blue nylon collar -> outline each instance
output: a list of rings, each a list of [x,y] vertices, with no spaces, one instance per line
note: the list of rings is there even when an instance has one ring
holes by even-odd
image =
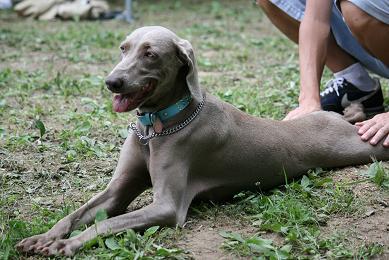
[[[137,116],[139,121],[145,126],[152,126],[156,119],[158,118],[163,122],[164,122],[170,119],[186,108],[190,103],[192,99],[193,98],[189,95],[180,100],[174,104],[170,106],[165,109],[155,112],[149,113],[141,113],[143,114]]]

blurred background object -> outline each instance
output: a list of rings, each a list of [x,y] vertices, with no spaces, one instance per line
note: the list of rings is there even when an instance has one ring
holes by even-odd
[[[107,12],[100,18],[103,19],[114,19],[128,21],[126,22],[130,23],[133,21],[132,10],[132,0],[124,0],[124,11],[120,10],[122,9]],[[113,1],[115,5],[115,2],[119,2],[117,1]]]
[[[125,10],[120,14],[115,17],[115,19],[125,20],[130,23],[131,23],[133,19],[132,16],[132,0],[125,0]]]
[[[8,9],[12,7],[12,1],[10,0],[0,0],[0,9]]]
[[[124,0],[125,10],[123,11],[111,11],[106,0],[76,0],[72,1],[68,0],[25,0],[15,5],[15,10],[21,17],[31,17],[40,20],[50,20],[58,18],[61,19],[118,19],[130,22],[133,20],[132,15],[132,0]],[[8,8],[12,6],[11,0],[0,0],[1,1],[9,1]]]

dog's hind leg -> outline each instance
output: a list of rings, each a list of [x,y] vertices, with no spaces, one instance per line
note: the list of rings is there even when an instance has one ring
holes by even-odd
[[[54,242],[55,240],[63,238],[73,230],[80,226],[91,223],[95,218],[96,212],[101,209],[106,210],[109,216],[114,216],[123,213],[130,202],[151,185],[150,178],[144,161],[139,150],[139,146],[133,144],[134,140],[131,138],[127,138],[120,155],[119,162],[112,179],[105,190],[96,195],[81,207],[61,220],[56,224],[46,233],[30,237],[23,240],[17,244],[17,250],[24,252],[38,252],[46,246]]]

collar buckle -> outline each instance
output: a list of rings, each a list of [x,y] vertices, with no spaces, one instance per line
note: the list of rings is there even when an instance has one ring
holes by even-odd
[[[149,113],[149,119],[152,125],[153,125],[156,120],[157,116],[155,113]]]
[[[150,112],[137,115],[139,122],[145,126],[149,126],[153,125],[156,120],[158,119],[162,122],[164,122],[172,118],[187,107],[190,103],[192,99],[193,98],[189,95],[179,100],[179,101],[172,105],[162,110],[154,112]]]

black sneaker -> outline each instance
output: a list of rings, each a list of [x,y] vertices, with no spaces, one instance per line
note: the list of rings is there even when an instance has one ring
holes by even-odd
[[[374,78],[375,84],[374,90],[366,92],[358,89],[354,85],[343,78],[335,78],[327,83],[325,90],[320,93],[321,102],[321,106],[323,110],[328,111],[333,111],[342,114],[343,110],[352,103],[356,102],[362,104],[364,108],[364,112],[369,116],[384,112],[383,100],[383,96],[379,80]]]

